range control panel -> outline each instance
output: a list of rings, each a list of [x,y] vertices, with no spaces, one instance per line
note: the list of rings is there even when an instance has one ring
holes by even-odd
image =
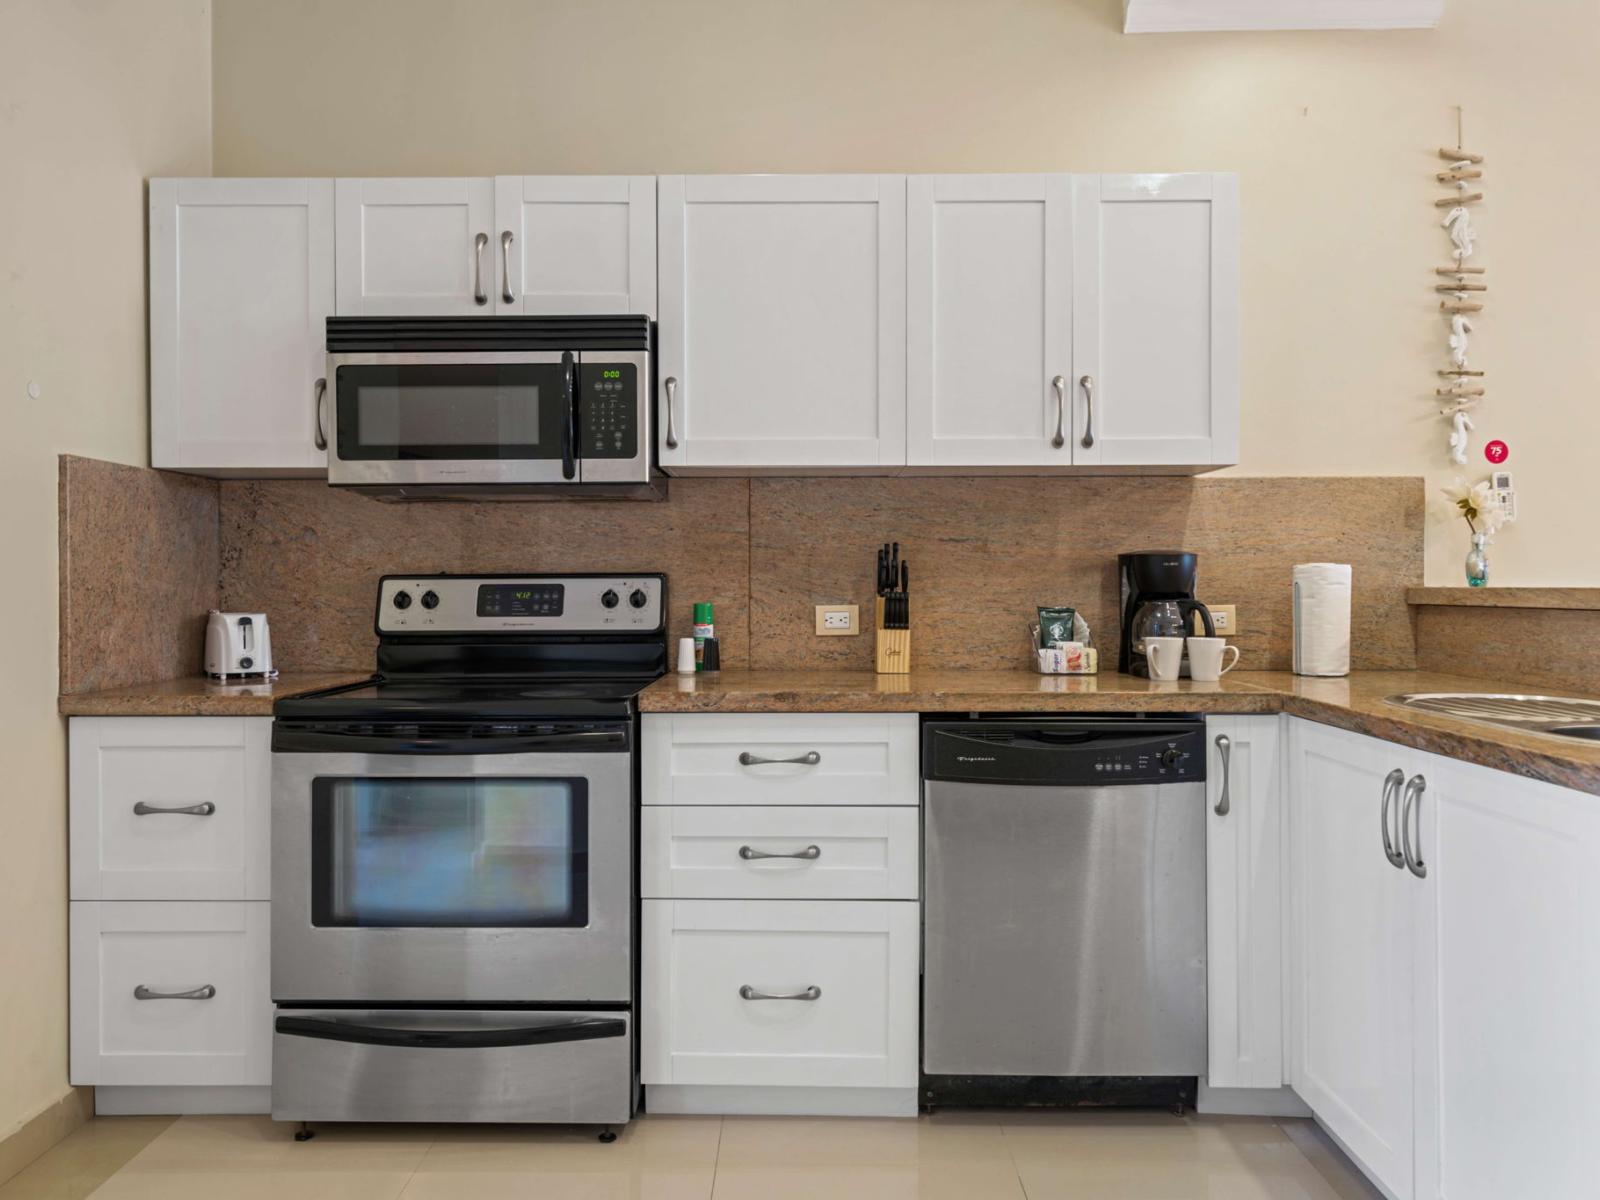
[[[613,633],[646,634],[661,630],[664,618],[665,578],[658,574],[630,575],[466,576],[388,576],[381,579],[375,626],[380,634],[525,633]]]

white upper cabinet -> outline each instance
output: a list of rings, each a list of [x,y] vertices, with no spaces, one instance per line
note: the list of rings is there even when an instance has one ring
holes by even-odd
[[[1070,400],[1072,384],[1072,176],[1031,174],[912,176],[907,183],[907,456],[910,467],[1070,467],[1074,454]]]
[[[646,176],[503,176],[495,179],[495,226],[492,245],[495,308],[502,313],[553,314],[654,314],[656,309],[656,250],[655,177]]]
[[[326,467],[326,453],[317,446],[316,426],[319,384],[324,371],[325,320],[334,308],[334,202],[330,179],[152,179],[149,185],[151,456],[156,467],[226,475],[311,474]]]
[[[660,293],[657,427],[661,465],[678,471],[763,469],[876,471],[901,469],[906,462],[905,360],[905,176],[795,176],[662,176],[658,181]]]
[[[499,253],[491,235],[495,227],[494,179],[486,178],[343,178],[336,181],[337,237],[337,310],[340,315],[468,315],[494,312]]]
[[[1238,211],[1235,175],[1203,174],[1082,176],[1075,179],[1073,282],[1074,461],[1077,465],[1208,467],[1238,462]]]

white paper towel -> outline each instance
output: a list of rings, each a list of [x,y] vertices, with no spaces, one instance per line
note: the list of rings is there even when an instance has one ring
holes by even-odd
[[[1296,674],[1312,676],[1343,676],[1349,674],[1352,570],[1349,564],[1309,563],[1293,567],[1293,599],[1294,621],[1293,669]]]

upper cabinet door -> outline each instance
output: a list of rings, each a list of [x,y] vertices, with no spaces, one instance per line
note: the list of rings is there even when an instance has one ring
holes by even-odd
[[[1074,462],[1085,466],[1219,466],[1238,462],[1238,236],[1237,179],[1230,174],[1084,176],[1076,179],[1074,283]]]
[[[336,180],[337,236],[337,310],[340,315],[468,315],[494,312],[498,249],[492,242],[494,191],[493,178],[351,179]]]
[[[151,179],[149,186],[151,457],[154,467],[226,474],[313,473],[327,465],[317,434],[320,379],[324,371],[325,321],[334,308],[334,205],[331,179]]]
[[[508,176],[495,180],[495,228],[491,244],[496,311],[532,314],[656,314],[656,247],[655,178],[651,176]]]
[[[660,279],[658,418],[660,464],[670,469],[897,469],[905,464],[905,177],[896,175],[665,177],[658,179]]]
[[[908,180],[907,247],[907,346],[908,463],[913,466],[952,467],[970,466],[1065,467],[1073,463],[1071,400],[1072,179],[1068,175],[915,175]]]

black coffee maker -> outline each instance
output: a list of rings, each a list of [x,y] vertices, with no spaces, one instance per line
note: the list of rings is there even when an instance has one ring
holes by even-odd
[[[1216,636],[1213,621],[1207,608],[1194,598],[1197,572],[1197,555],[1179,551],[1125,553],[1118,556],[1122,616],[1118,667],[1121,672],[1147,677],[1150,673],[1144,649],[1145,637],[1186,637],[1192,631],[1192,614],[1199,613],[1206,636]],[[1180,676],[1189,676],[1187,656],[1180,666]]]

